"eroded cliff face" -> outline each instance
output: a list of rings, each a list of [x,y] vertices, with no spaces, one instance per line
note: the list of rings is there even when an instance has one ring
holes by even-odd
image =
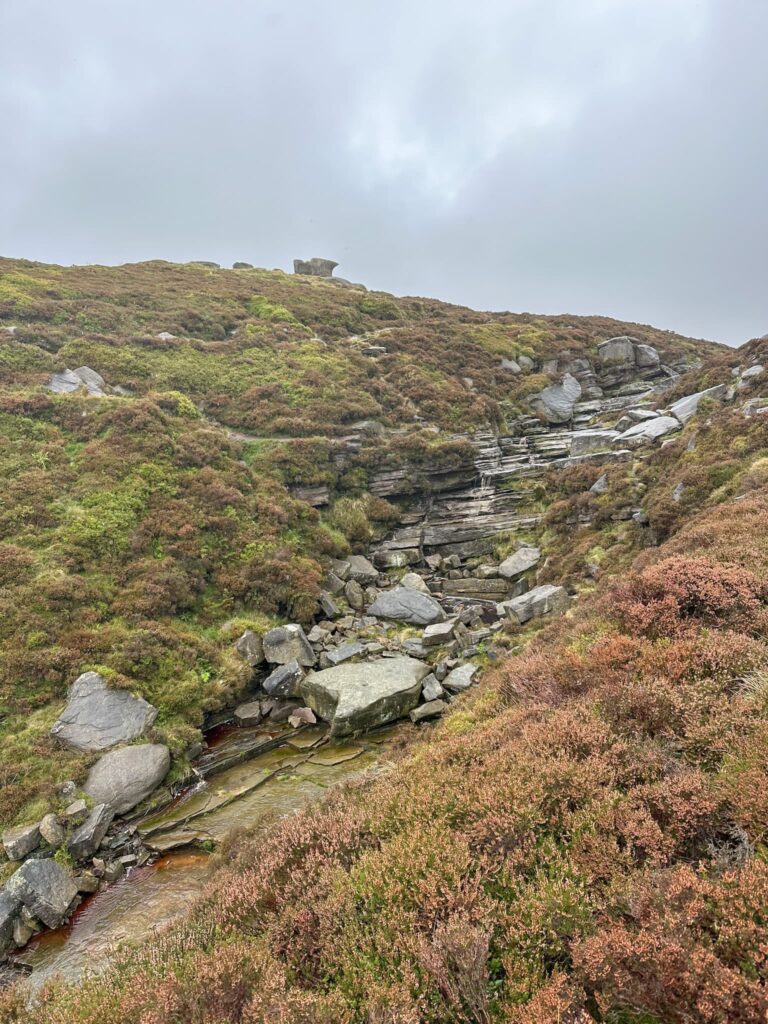
[[[428,458],[404,465],[374,467],[367,476],[371,494],[397,504],[400,526],[374,547],[374,560],[383,569],[415,565],[431,559],[437,568],[440,558],[457,557],[461,563],[491,555],[501,540],[535,538],[548,498],[541,482],[549,471],[585,464],[600,465],[630,460],[681,428],[681,419],[663,415],[664,394],[692,364],[682,357],[673,365],[663,364],[656,349],[626,336],[601,342],[594,359],[572,358],[568,352],[537,364],[528,359],[525,371],[515,363],[515,373],[546,374],[552,382],[526,399],[527,412],[510,407],[504,429],[487,428],[450,437],[465,446],[452,465],[432,464]],[[350,434],[334,458],[353,467],[360,450],[360,438],[370,426],[363,424],[359,434]],[[334,499],[330,488],[296,488],[294,493],[320,508]],[[471,597],[472,584],[447,581],[447,588]],[[490,590],[488,584],[479,582],[475,588],[478,598]],[[380,428],[383,438],[399,433]]]

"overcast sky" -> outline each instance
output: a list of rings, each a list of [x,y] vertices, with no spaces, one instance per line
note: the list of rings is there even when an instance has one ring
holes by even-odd
[[[489,309],[609,314],[737,344],[768,331],[768,0],[326,0],[0,0],[0,254],[63,263],[118,263],[146,259],[242,261],[289,270],[293,257],[328,256],[341,262],[337,274],[400,294],[428,295]]]

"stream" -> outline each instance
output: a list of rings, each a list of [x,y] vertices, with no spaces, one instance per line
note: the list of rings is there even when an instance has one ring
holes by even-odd
[[[14,959],[31,971],[26,982],[33,992],[55,975],[70,981],[108,966],[113,947],[125,941],[136,942],[151,936],[155,930],[182,916],[204,887],[212,872],[208,850],[237,830],[269,823],[320,798],[329,787],[384,760],[399,727],[392,726],[347,743],[329,741],[325,726],[265,730],[220,726],[208,733],[208,746],[196,765],[204,780],[190,787],[166,807],[135,822],[146,845],[160,854],[153,863],[130,869],[120,880],[85,898],[64,928],[40,933]],[[271,748],[258,752],[260,745]]]

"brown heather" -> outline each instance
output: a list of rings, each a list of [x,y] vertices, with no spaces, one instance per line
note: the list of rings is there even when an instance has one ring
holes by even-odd
[[[554,495],[544,534],[549,578],[576,581],[583,593],[573,615],[518,637],[519,652],[498,662],[437,728],[412,740],[389,766],[330,793],[323,803],[228,844],[209,889],[184,922],[137,949],[123,948],[106,972],[74,988],[52,982],[31,1011],[19,989],[0,993],[1,1024],[463,1024],[755,1024],[768,1019],[768,771],[768,651],[765,604],[768,581],[768,421],[725,410],[693,420],[679,438],[647,459],[609,468],[606,495],[585,493],[599,473],[581,468],[547,480],[542,502]],[[0,571],[13,587],[38,586],[46,614],[81,644],[119,638],[117,673],[124,676],[150,652],[158,667],[187,649],[216,658],[209,624],[266,585],[232,549],[256,505],[270,532],[263,572],[274,590],[269,564],[289,563],[288,589],[312,573],[310,544],[338,545],[338,528],[363,537],[371,510],[359,480],[332,525],[301,515],[282,489],[287,473],[308,474],[328,438],[250,455],[217,463],[201,425],[188,430],[148,392],[134,412],[154,425],[136,462],[156,461],[169,444],[208,478],[189,498],[183,460],[174,470],[184,483],[149,504],[130,531],[135,560],[71,543],[62,555],[67,587],[36,575],[41,545],[26,542],[60,528],[46,496],[57,492],[37,456],[15,501],[31,519],[23,531],[3,535]],[[254,286],[286,325],[285,312],[314,329],[339,339],[399,310],[405,320],[387,346],[406,362],[423,345],[428,356],[405,382],[415,401],[436,361],[479,379],[490,370],[473,346],[498,355],[501,335],[560,350],[608,324],[575,320],[578,339],[554,318],[488,318],[421,301],[345,294],[262,274]],[[64,472],[86,445],[97,445],[97,478],[118,433],[80,426],[79,407],[11,389],[2,399],[8,416],[29,418],[27,457],[41,449]],[[218,344],[245,312],[240,279],[227,278],[207,308],[195,300],[197,327]],[[87,284],[102,321],[125,316],[113,290],[147,287],[144,269],[128,268],[124,279],[100,269]],[[651,518],[658,543],[616,513],[641,502]],[[387,417],[402,408],[379,379],[368,393]],[[45,306],[34,328],[52,349],[60,335]],[[120,577],[120,617],[89,618],[118,598],[101,588]],[[252,414],[239,397],[221,392],[238,424]],[[169,599],[179,610],[178,618],[146,620]],[[575,529],[575,513],[587,506],[594,515],[590,527]],[[191,270],[161,268],[177,289]],[[84,488],[81,464],[67,486],[74,497]],[[439,414],[441,399],[459,391],[423,391]],[[717,383],[723,366],[706,366],[700,379]],[[682,479],[687,489],[677,505],[669,495]],[[176,530],[162,533],[167,516],[175,516]],[[180,642],[179,621],[194,627]]]

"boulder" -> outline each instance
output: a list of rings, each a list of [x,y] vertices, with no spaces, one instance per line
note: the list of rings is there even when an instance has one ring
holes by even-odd
[[[324,653],[323,658],[327,659],[328,667],[338,665],[353,658],[358,657],[366,653],[366,649],[362,643],[358,641],[354,641],[339,645],[339,646]]]
[[[293,660],[284,665],[278,666],[264,681],[262,685],[266,693],[271,696],[283,698],[290,698],[298,696],[298,686],[304,674],[304,670],[297,661]]]
[[[107,803],[101,803],[94,806],[83,824],[74,832],[68,844],[68,850],[76,862],[93,856],[99,848],[114,817],[115,812]]]
[[[344,589],[344,582],[336,573],[329,569],[324,579],[324,584],[329,593],[333,595],[339,595]]]
[[[48,389],[55,393],[60,394],[72,393],[84,387],[90,395],[97,397],[103,396],[107,387],[106,383],[100,375],[87,366],[82,366],[73,371],[68,369],[53,375],[47,385]]]
[[[251,630],[246,630],[238,639],[235,644],[235,649],[242,659],[250,666],[255,668],[264,662],[264,653],[262,637]]]
[[[762,364],[755,364],[744,370],[741,374],[737,385],[739,389],[745,389],[751,382],[756,377],[763,373],[764,367]]]
[[[349,605],[353,610],[360,611],[364,608],[365,604],[364,592],[360,583],[354,580],[349,580],[344,586],[344,595]]]
[[[598,358],[602,367],[625,367],[634,366],[636,361],[635,349],[636,339],[629,336],[620,336],[606,340],[598,345]]]
[[[415,724],[425,720],[434,718],[439,716],[448,710],[448,704],[439,699],[434,699],[414,708],[409,714],[411,721]]]
[[[315,655],[301,626],[297,624],[289,624],[271,630],[263,637],[264,652],[266,660],[273,664],[286,664],[295,660],[301,665],[309,667],[315,663]]]
[[[529,357],[525,355],[520,355],[516,357],[516,361],[523,372],[529,372],[533,370],[535,366],[534,361]]]
[[[638,368],[646,369],[653,368],[660,366],[660,356],[655,347],[645,344],[637,344],[635,347],[635,354],[636,364]]]
[[[56,814],[48,813],[41,819],[39,827],[41,836],[48,845],[53,848],[57,848],[63,844],[66,839],[66,831],[57,818]]]
[[[349,568],[349,577],[364,586],[376,583],[379,575],[378,571],[367,558],[361,555],[353,555],[348,558]]]
[[[124,814],[149,796],[162,781],[170,768],[170,754],[168,748],[161,744],[144,744],[119,748],[105,755],[90,769],[83,791],[97,804],[106,803],[118,814]]]
[[[56,928],[63,922],[71,905],[77,896],[77,889],[72,872],[52,858],[28,860],[13,874],[6,884],[6,889],[11,898],[17,900],[24,905],[33,917],[41,921],[50,928]]]
[[[614,430],[583,430],[575,433],[571,439],[570,456],[578,456],[611,450],[614,441],[619,433]]]
[[[234,717],[238,724],[242,726],[258,724],[264,716],[261,702],[257,700],[253,700],[240,705],[234,710]]]
[[[374,562],[383,569],[391,569],[402,568],[418,563],[421,559],[418,549],[396,549],[394,550],[381,550],[376,552],[374,556]]]
[[[705,398],[721,401],[726,397],[727,385],[722,384],[685,397],[673,403],[669,410],[672,415],[684,425],[696,414],[700,401]]]
[[[455,627],[455,620],[445,620],[447,621],[435,623],[426,627],[422,635],[421,641],[424,647],[429,647],[438,646],[448,643],[453,639]]]
[[[506,579],[513,579],[536,566],[540,560],[541,554],[539,547],[522,547],[509,556],[499,565],[498,569],[499,575]]]
[[[500,368],[517,375],[521,373],[522,369],[519,363],[515,360],[501,357]]]
[[[578,380],[570,374],[565,374],[560,383],[546,388],[530,399],[529,403],[534,412],[542,417],[547,423],[555,425],[567,423],[573,416],[574,405],[582,395],[582,387]]]
[[[51,734],[69,746],[82,751],[101,751],[120,743],[128,742],[142,735],[156,721],[157,709],[142,698],[133,696],[129,691],[109,688],[104,678],[96,672],[86,672],[76,679],[70,690],[66,706],[51,730]]]
[[[321,591],[318,600],[319,607],[325,619],[332,620],[341,616],[341,612],[329,592],[325,591]]]
[[[443,582],[442,591],[444,595],[460,597],[465,597],[493,601],[500,601],[509,595],[510,589],[508,580],[498,577],[487,579],[478,579],[473,577],[453,579],[449,579]]]
[[[535,588],[528,593],[504,602],[500,607],[501,612],[514,619],[521,625],[534,618],[549,614],[565,612],[570,604],[570,599],[566,591],[563,587],[550,584],[546,584]]]
[[[5,890],[0,890],[0,959],[13,943],[14,924],[21,906],[21,901]]]
[[[418,703],[424,678],[429,674],[429,667],[409,657],[397,657],[370,662],[348,663],[308,674],[301,684],[301,692],[305,701],[319,717],[330,723],[332,735],[344,735],[373,728],[407,715]]]
[[[673,416],[660,416],[637,423],[619,435],[615,440],[615,445],[620,448],[635,448],[651,442],[669,433],[680,429],[680,421]]]
[[[458,666],[450,671],[441,684],[447,692],[456,693],[468,689],[471,685],[473,678],[478,670],[478,666],[470,663],[466,663]]]
[[[84,799],[77,799],[69,804],[64,810],[63,815],[69,824],[81,824],[85,819],[88,812],[88,805]]]
[[[331,278],[334,269],[338,266],[338,262],[327,259],[314,257],[308,260],[294,259],[293,264],[295,274],[312,276],[326,278]]]
[[[382,592],[368,609],[368,615],[415,625],[425,626],[444,621],[446,617],[445,613],[439,603],[429,595],[404,587],[398,587],[388,591]]]
[[[599,496],[607,492],[608,488],[608,481],[607,476],[604,472],[589,489],[590,492]]]
[[[431,593],[429,588],[422,576],[414,572],[409,572],[404,575],[400,581],[400,586],[405,587],[427,594]]]
[[[426,703],[443,697],[445,692],[443,687],[434,674],[430,673],[422,682],[422,697]]]
[[[342,582],[346,582],[350,577],[351,566],[348,560],[331,559],[331,570]]]
[[[13,861],[22,860],[38,847],[40,840],[39,824],[34,824],[18,826],[7,831],[2,834],[2,845],[9,860]]]

